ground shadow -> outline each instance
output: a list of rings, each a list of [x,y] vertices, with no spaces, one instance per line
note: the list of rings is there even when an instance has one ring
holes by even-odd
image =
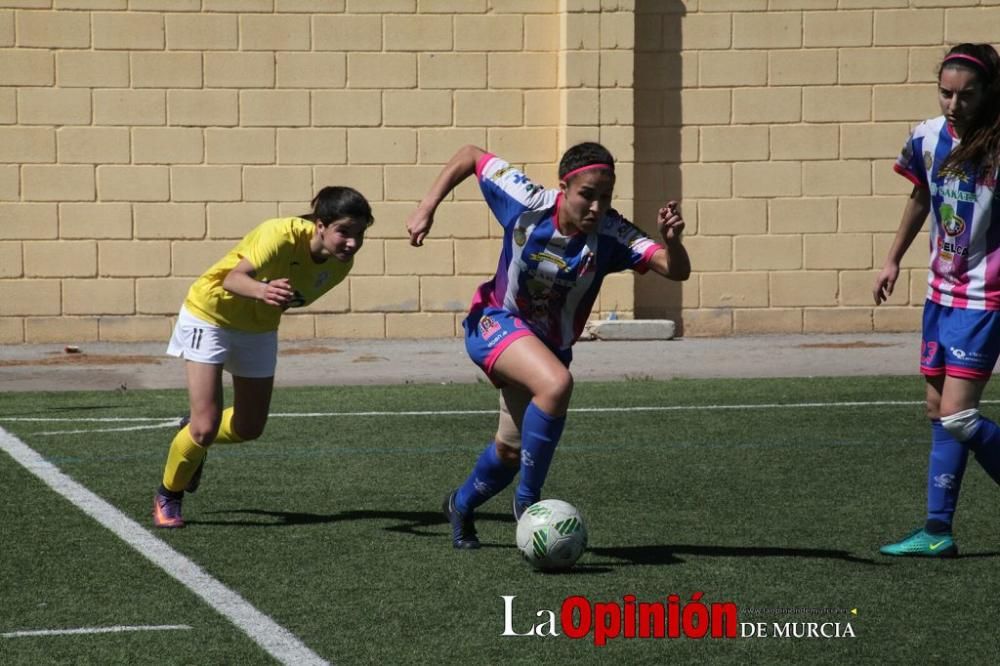
[[[878,561],[842,550],[769,546],[735,546],[672,544],[607,547],[590,547],[587,552],[590,557],[613,558],[619,562],[596,562],[580,565],[572,571],[578,575],[610,572],[613,567],[637,565],[672,565],[685,563],[684,555],[708,557],[787,557],[836,560],[871,566],[887,566],[891,561]],[[390,521],[396,524],[383,527],[385,531],[424,537],[442,538],[440,529],[428,530],[448,524],[443,515],[436,511],[355,510],[326,514],[242,508],[234,508],[201,512],[205,515],[230,517],[215,519],[187,519],[186,524],[257,528],[328,524],[352,521]],[[510,524],[514,521],[508,513],[481,513],[476,516],[478,523],[493,522]],[[516,545],[484,542],[483,548],[514,549]],[[966,555],[962,557],[995,557],[1000,553],[988,552]]]
[[[242,527],[278,527],[371,520],[394,521],[400,523],[384,528],[387,531],[423,536],[441,537],[440,533],[423,531],[424,528],[448,524],[441,511],[354,510],[327,514],[265,510],[261,509],[235,508],[200,512],[206,515],[217,515],[238,516],[230,519],[213,519],[209,520],[185,519],[187,525],[208,525]],[[512,517],[505,513],[476,513],[476,523],[489,522],[513,523]]]
[[[589,552],[594,555],[610,557],[623,561],[628,565],[664,565],[681,564],[686,561],[679,555],[686,555],[716,557],[788,557],[822,559],[833,559],[858,564],[873,566],[883,566],[889,563],[853,555],[847,551],[838,550],[784,547],[754,546],[741,547],[706,545],[665,544],[635,546],[590,548]]]

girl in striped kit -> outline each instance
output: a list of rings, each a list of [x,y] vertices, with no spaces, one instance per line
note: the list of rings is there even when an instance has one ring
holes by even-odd
[[[476,176],[483,197],[503,229],[502,247],[495,276],[477,289],[464,324],[467,353],[500,390],[500,421],[494,440],[487,445],[463,484],[445,496],[443,510],[451,525],[454,548],[471,549],[480,547],[472,511],[504,488],[520,473],[512,507],[515,518],[541,497],[541,490],[563,429],[574,382],[568,370],[573,345],[582,332],[605,275],[630,269],[641,273],[650,270],[671,280],[686,280],[690,272],[689,258],[680,238],[684,225],[677,202],[671,201],[658,210],[658,243],[610,207],[615,181],[614,159],[606,148],[596,143],[581,143],[567,150],[559,164],[559,188],[547,189],[534,183],[520,170],[497,156],[471,145],[461,148],[449,161],[406,224],[413,246],[420,246],[430,230],[436,207],[465,178]]]
[[[933,217],[930,232],[930,269],[923,318],[920,369],[926,380],[926,406],[932,433],[927,485],[927,515],[925,524],[899,541],[882,547],[880,553],[896,556],[950,557],[958,553],[951,527],[969,451],[992,478],[1000,484],[1000,426],[979,414],[980,399],[1000,353],[1000,206],[997,179],[1000,162],[1000,57],[991,45],[966,43],[953,47],[943,59],[938,72],[938,98],[942,115],[916,125],[893,168],[914,184],[893,244],[872,289],[876,306],[891,296],[902,258],[930,213]]]

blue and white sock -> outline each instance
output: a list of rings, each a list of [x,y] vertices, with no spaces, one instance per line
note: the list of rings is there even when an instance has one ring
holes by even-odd
[[[965,471],[968,455],[968,447],[958,441],[942,424],[940,420],[934,418],[931,422],[932,432],[932,443],[929,460],[927,483],[927,531],[940,533],[950,531],[959,496],[963,476]]]
[[[508,486],[513,480],[519,470],[516,466],[510,467],[504,464],[497,454],[495,442],[490,442],[480,455],[470,475],[458,490],[455,500],[455,508],[462,513],[467,513],[481,505]]]
[[[565,415],[556,417],[547,414],[531,402],[526,409],[522,423],[521,477],[516,492],[516,499],[519,505],[527,506],[536,502],[541,498],[541,490],[544,483],[557,445],[562,434],[566,419]]]

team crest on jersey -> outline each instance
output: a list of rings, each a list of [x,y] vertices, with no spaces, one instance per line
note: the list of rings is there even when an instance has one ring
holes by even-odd
[[[306,305],[307,301],[303,294],[297,290],[294,290],[291,299],[281,307],[285,310],[292,308],[302,307]]]
[[[330,275],[328,271],[323,271],[316,276],[314,283],[314,287],[318,289],[329,279]]]
[[[966,224],[964,220],[954,212],[953,207],[947,204],[942,204],[940,207],[941,223],[944,230],[948,236],[955,237],[959,236],[966,230]]]
[[[930,151],[923,151],[923,159],[925,170],[930,171],[933,164],[933,159],[932,155]]]
[[[513,239],[517,246],[521,247],[525,244],[526,240],[526,231],[524,227],[519,226],[515,228],[513,235]]]

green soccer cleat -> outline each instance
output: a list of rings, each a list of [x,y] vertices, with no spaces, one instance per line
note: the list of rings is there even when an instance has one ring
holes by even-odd
[[[897,556],[949,558],[958,556],[957,545],[950,534],[931,534],[921,528],[915,530],[901,540],[881,547],[879,551],[882,555]]]

